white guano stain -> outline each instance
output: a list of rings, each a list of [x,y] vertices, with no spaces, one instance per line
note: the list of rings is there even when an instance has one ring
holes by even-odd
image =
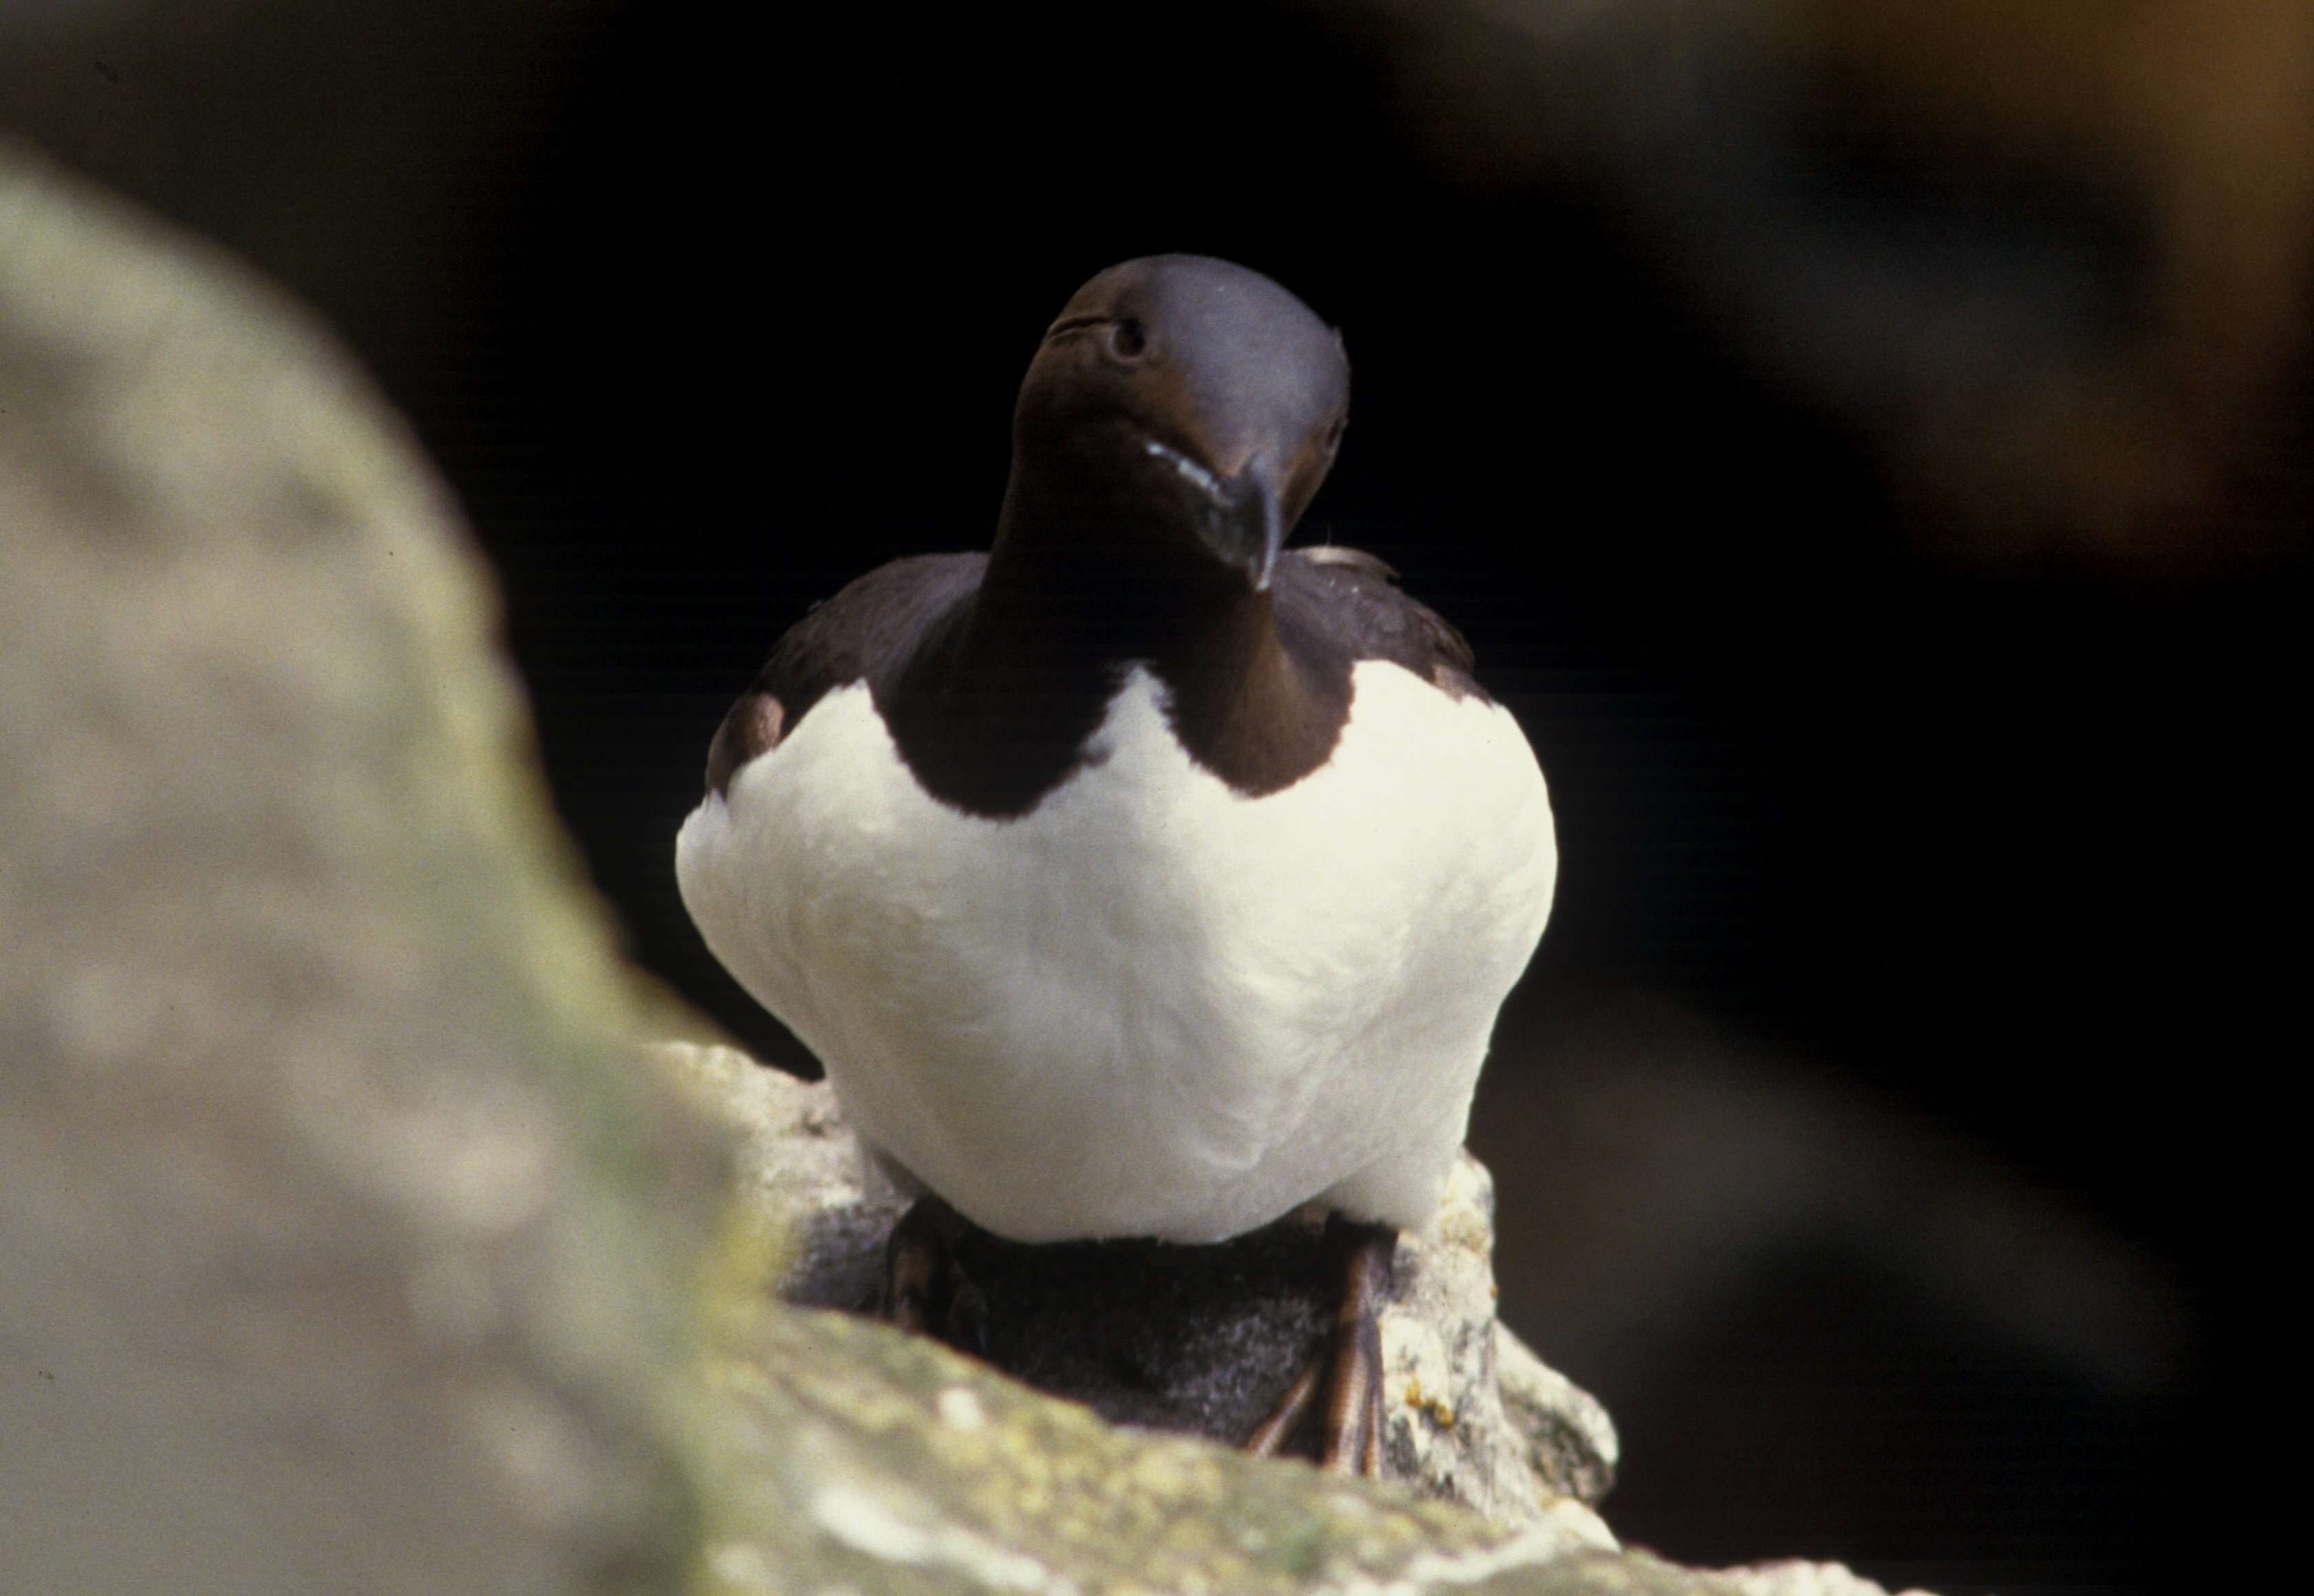
[[[940,1391],[935,1402],[936,1412],[942,1422],[954,1428],[973,1431],[984,1428],[987,1421],[986,1413],[976,1394],[965,1387],[950,1387]]]
[[[822,1530],[850,1548],[887,1564],[950,1569],[989,1589],[1043,1592],[1047,1596],[1078,1596],[1074,1583],[1057,1576],[1035,1558],[1008,1549],[952,1524],[919,1527],[881,1497],[853,1484],[839,1481],[824,1486],[811,1497],[810,1514]]]

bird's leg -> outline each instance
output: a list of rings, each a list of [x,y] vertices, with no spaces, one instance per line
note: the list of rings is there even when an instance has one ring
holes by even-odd
[[[899,1328],[932,1336],[963,1350],[978,1353],[985,1351],[987,1309],[980,1288],[965,1274],[955,1249],[967,1222],[941,1198],[928,1195],[918,1199],[896,1224],[887,1245],[884,1317]]]
[[[935,1311],[948,1293],[956,1214],[942,1200],[927,1195],[918,1199],[896,1225],[887,1244],[883,1317],[899,1328],[920,1334],[929,1333]]]
[[[1395,1228],[1352,1221],[1337,1213],[1329,1217],[1328,1241],[1339,1250],[1343,1262],[1343,1291],[1331,1347],[1331,1374],[1323,1411],[1320,1462],[1328,1469],[1380,1478],[1383,1407],[1380,1313],[1389,1293],[1397,1239]]]
[[[1329,1470],[1380,1477],[1384,1412],[1379,1315],[1389,1292],[1398,1232],[1391,1227],[1351,1221],[1338,1213],[1329,1217],[1325,1238],[1328,1250],[1340,1259],[1342,1292],[1329,1347],[1297,1378],[1272,1413],[1245,1442],[1246,1450],[1259,1455],[1272,1455],[1286,1442],[1324,1386],[1320,1460]]]
[[[1315,1397],[1324,1369],[1324,1358],[1313,1358],[1302,1371],[1267,1418],[1244,1442],[1242,1449],[1255,1456],[1274,1456],[1297,1429]]]

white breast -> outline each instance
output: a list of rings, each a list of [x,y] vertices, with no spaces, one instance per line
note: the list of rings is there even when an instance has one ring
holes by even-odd
[[[676,845],[682,895],[712,950],[822,1061],[862,1136],[980,1225],[1017,1240],[1133,1235],[1204,1242],[1242,1232],[1312,1199],[1402,1226],[1422,1222],[1456,1146],[1497,1010],[1542,933],[1557,862],[1543,778],[1514,718],[1474,697],[1455,701],[1396,665],[1365,661],[1355,669],[1353,713],[1329,764],[1280,793],[1248,799],[1193,763],[1165,722],[1162,684],[1136,668],[1111,704],[1088,764],[1023,817],[1002,821],[966,816],[930,798],[905,768],[863,683],[835,692],[687,819]]]

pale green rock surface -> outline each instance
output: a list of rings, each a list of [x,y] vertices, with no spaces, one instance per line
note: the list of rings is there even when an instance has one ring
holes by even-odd
[[[481,567],[407,434],[327,338],[238,266],[0,145],[0,1589],[108,1596],[374,1592],[1455,1590],[1870,1595],[1827,1569],[1707,1576],[1600,1550],[1596,1520],[1573,1501],[1515,1532],[1444,1505],[1199,1443],[1125,1433],[879,1326],[770,1301],[787,1249],[733,1190],[720,1141],[632,1057],[642,1003],[550,816]]]
[[[900,1567],[962,1589],[1267,1592],[1342,1589],[1405,1579],[1416,1589],[1531,1570],[1599,1546],[1596,1521],[1580,1506],[1509,1535],[1471,1515],[1392,1488],[1329,1477],[1303,1464],[1259,1461],[1207,1442],[1111,1429],[1078,1406],[1042,1398],[927,1341],[832,1311],[770,1312],[711,1372],[741,1459],[753,1461],[729,1521],[711,1524],[713,1588],[739,1592],[816,1588],[813,1582],[893,1590]]]
[[[1594,1520],[1575,1502],[1515,1532],[1394,1487],[1322,1475],[1306,1464],[1255,1460],[1208,1443],[1110,1429],[1081,1407],[1040,1398],[931,1343],[834,1311],[772,1309],[739,1334],[708,1376],[724,1428],[731,1493],[710,1518],[707,1591],[717,1596],[797,1592],[1013,1592],[1060,1596],[1138,1592],[1337,1592],[1398,1596],[1462,1591],[1554,1596],[1886,1596],[1837,1565],[1791,1563],[1714,1574],[1682,1569],[1643,1554],[1600,1550]]]
[[[485,574],[413,443],[340,351],[291,304],[211,250],[172,235],[0,142],[0,1590],[43,1593],[552,1592],[664,1590],[689,1565],[695,1496],[667,1398],[689,1342],[684,1255],[709,1226],[721,1162],[621,1048],[630,1003],[606,927],[550,818]]]

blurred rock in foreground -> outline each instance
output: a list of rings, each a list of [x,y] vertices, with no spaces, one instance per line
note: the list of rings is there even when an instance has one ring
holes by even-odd
[[[692,1487],[666,1418],[667,1381],[683,1347],[683,1239],[703,1229],[713,1190],[697,1138],[619,1052],[626,989],[606,929],[552,824],[484,578],[433,474],[361,376],[293,305],[201,246],[164,235],[14,149],[0,145],[0,1583],[24,1592],[549,1592],[665,1589],[686,1564]]]
[[[1612,1550],[1589,1509],[1565,1496],[1518,1530],[1398,1490],[1105,1424],[1085,1407],[1038,1396],[922,1338],[769,1300],[787,1245],[733,1201],[706,1125],[631,1059],[636,991],[550,819],[483,579],[442,493],[398,424],[304,316],[217,254],[130,216],[19,149],[0,144],[0,1565],[11,1592],[459,1592],[1465,1589],[1745,1596],[1877,1589],[1811,1565],[1705,1575]],[[1605,1428],[1564,1390],[1546,1399],[1598,1452]]]

